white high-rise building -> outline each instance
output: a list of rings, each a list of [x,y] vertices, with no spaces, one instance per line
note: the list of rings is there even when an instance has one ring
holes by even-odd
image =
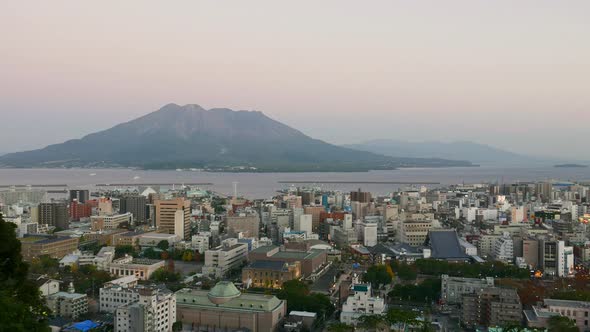
[[[207,250],[209,249],[210,240],[211,234],[210,232],[200,232],[197,234],[192,236],[191,240],[191,244],[192,248],[202,254],[203,253]]]
[[[303,214],[299,216],[298,221],[296,218],[295,222],[294,229],[296,231],[305,231],[308,236],[312,234],[312,215],[310,214]]]
[[[493,245],[494,256],[497,260],[505,262],[512,262],[514,257],[513,250],[513,242],[512,238],[508,232],[504,232],[502,236],[495,241]]]

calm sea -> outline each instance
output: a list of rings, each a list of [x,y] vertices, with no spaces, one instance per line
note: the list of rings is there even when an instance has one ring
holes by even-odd
[[[346,191],[355,190],[359,188],[379,194],[386,194],[406,185],[382,184],[322,184],[321,181],[368,182],[439,182],[440,186],[464,183],[534,181],[551,180],[574,181],[590,181],[590,168],[519,167],[481,166],[483,167],[451,168],[425,168],[403,169],[388,171],[374,171],[363,173],[215,173],[192,171],[132,170],[126,169],[0,169],[0,185],[35,185],[64,184],[71,188],[92,189],[98,184],[112,184],[116,183],[133,184],[158,183],[179,185],[191,183],[212,183],[201,188],[231,195],[233,191],[233,182],[237,182],[238,194],[250,198],[265,198],[273,196],[277,190],[288,188],[290,184],[277,183],[281,181],[309,181],[308,186],[318,186],[326,189]],[[438,185],[429,185],[430,188]]]

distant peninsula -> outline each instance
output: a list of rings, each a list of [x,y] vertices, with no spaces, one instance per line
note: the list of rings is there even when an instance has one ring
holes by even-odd
[[[554,167],[559,168],[585,168],[589,167],[587,165],[579,164],[567,163],[569,164],[562,164],[554,165]]]

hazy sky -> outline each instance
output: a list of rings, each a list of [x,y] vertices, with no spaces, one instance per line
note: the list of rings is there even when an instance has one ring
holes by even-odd
[[[0,152],[36,148],[93,132],[153,111],[170,101],[180,104],[197,103],[206,108],[221,107],[259,110],[310,135],[334,143],[348,143],[377,138],[420,140],[471,140],[531,154],[587,157],[590,135],[590,1],[497,0],[367,1],[220,1],[57,1],[0,1]]]

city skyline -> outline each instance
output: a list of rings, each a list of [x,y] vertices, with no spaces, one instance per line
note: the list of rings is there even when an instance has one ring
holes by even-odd
[[[590,30],[585,14],[590,4],[577,0],[564,7],[549,1],[500,2],[464,1],[411,3],[376,1],[369,6],[350,2],[301,3],[286,5],[261,0],[258,6],[212,2],[181,2],[173,6],[158,3],[92,4],[60,1],[49,4],[3,3],[1,30],[3,35],[0,87],[0,112],[10,119],[0,126],[0,152],[29,150],[83,136],[148,113],[168,103],[186,104],[197,103],[206,108],[223,107],[260,111],[311,136],[335,144],[355,143],[368,139],[394,139],[414,141],[473,141],[524,154],[576,159],[585,152],[585,120],[589,119],[590,98],[585,87],[590,85],[590,47],[581,42]],[[23,131],[35,128],[35,135],[22,135]]]

